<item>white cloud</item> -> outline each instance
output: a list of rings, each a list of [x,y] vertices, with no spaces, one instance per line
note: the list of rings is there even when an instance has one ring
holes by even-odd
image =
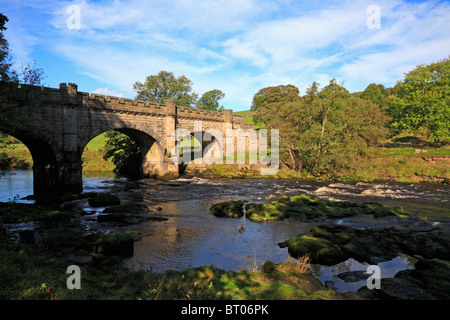
[[[445,3],[437,5],[434,3],[412,4],[401,3],[396,6],[384,8],[385,20],[380,30],[375,30],[367,33],[367,37],[358,42],[354,43],[347,48],[349,54],[353,54],[353,58],[342,64],[336,74],[345,79],[350,85],[352,90],[363,90],[368,84],[373,82],[388,85],[395,85],[396,81],[403,79],[404,73],[410,71],[420,64],[441,60],[450,54],[450,24],[450,5]]]
[[[107,87],[103,88],[99,88],[93,91],[92,93],[98,94],[102,94],[106,96],[124,97],[124,94],[122,93],[118,93],[117,90],[111,90]]]

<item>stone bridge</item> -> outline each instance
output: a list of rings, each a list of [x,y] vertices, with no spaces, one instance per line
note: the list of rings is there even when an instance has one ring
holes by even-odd
[[[186,107],[177,106],[169,100],[162,104],[134,100],[77,91],[77,84],[61,83],[59,89],[43,87],[21,86],[35,93],[36,100],[30,105],[24,105],[27,110],[26,119],[17,130],[10,132],[4,128],[0,130],[13,136],[22,141],[29,149],[33,159],[33,172],[34,194],[53,192],[82,192],[82,153],[90,140],[109,130],[116,130],[133,138],[141,148],[142,158],[142,174],[150,176],[162,176],[168,174],[179,175],[179,166],[171,153],[177,143],[173,138],[175,129],[182,128],[194,135],[195,121],[201,121],[202,130],[215,129],[225,134],[226,130],[239,128],[245,130],[253,126],[244,124],[243,117],[232,114],[232,110],[224,110],[224,112],[215,112]],[[203,141],[203,149],[207,148],[208,141]]]

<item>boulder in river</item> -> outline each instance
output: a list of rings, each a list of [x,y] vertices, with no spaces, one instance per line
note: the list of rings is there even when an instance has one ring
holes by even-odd
[[[311,229],[309,233],[299,235],[279,244],[280,247],[287,247],[289,254],[296,258],[308,254],[311,256],[311,263],[330,265],[336,264],[352,258],[362,263],[365,262],[372,264],[390,260],[398,256],[403,253],[413,256],[420,256],[427,259],[431,259],[436,258],[448,260],[450,256],[450,243],[447,234],[441,232],[437,229],[425,230],[400,230],[393,228],[373,228],[358,230],[347,226],[339,225],[318,225]]]
[[[134,240],[132,235],[126,233],[120,232],[113,232],[108,234],[100,234],[97,239],[94,243],[95,247],[95,253],[99,253],[105,255],[111,255],[125,257],[129,257],[133,255],[134,247]]]
[[[94,207],[111,206],[116,205],[120,205],[120,199],[116,196],[108,194],[100,194],[97,196],[89,199],[88,201],[90,206]]]
[[[267,203],[246,203],[243,201],[227,201],[216,204],[210,209],[215,216],[240,217],[244,214],[242,207],[245,203],[246,218],[256,221],[264,221],[283,220],[289,218],[294,218],[303,220],[312,219],[329,219],[350,217],[359,214],[370,214],[376,217],[393,216],[402,217],[406,217],[410,214],[406,210],[399,208],[385,206],[381,204],[372,202],[360,203],[344,201],[336,201],[307,196],[280,196],[277,200]]]
[[[358,294],[363,297],[372,299],[405,300],[450,300],[450,261],[437,259],[419,259],[415,264],[414,270],[404,270],[397,273],[394,278],[381,278],[380,289],[376,290],[370,290],[365,286],[358,290]]]
[[[214,205],[210,208],[211,213],[216,216],[219,217],[225,217],[238,218],[243,216],[244,214],[243,207],[245,203],[246,202],[242,201],[238,200],[239,201],[226,201],[218,203]]]

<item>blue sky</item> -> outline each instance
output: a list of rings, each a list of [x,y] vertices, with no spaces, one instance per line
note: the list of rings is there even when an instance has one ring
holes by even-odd
[[[311,1],[231,0],[221,1],[199,0],[149,1],[140,0],[88,1],[61,1],[1,0],[0,11],[9,18],[5,34],[14,58],[18,64],[34,61],[45,71],[44,85],[57,88],[61,82],[75,82],[80,91],[134,98],[136,94],[132,89],[133,83],[162,70],[173,72],[175,76],[184,75],[194,83],[193,90],[199,94],[214,89],[222,90],[226,96],[221,102],[225,108],[237,111],[249,110],[253,96],[259,89],[270,86],[293,84],[299,88],[302,95],[314,80],[323,87],[334,77],[351,92],[364,90],[370,83],[380,83],[388,87],[392,86],[408,72],[420,64],[438,61],[450,55],[450,3],[446,1]],[[75,11],[67,10],[73,5],[79,12],[79,26]]]

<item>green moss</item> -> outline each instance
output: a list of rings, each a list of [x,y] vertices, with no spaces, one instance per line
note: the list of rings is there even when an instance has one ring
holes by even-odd
[[[65,207],[43,206],[33,204],[11,203],[0,203],[0,223],[16,223],[32,221],[42,221],[50,224],[68,221],[71,219],[80,217],[81,210],[74,207]]]
[[[324,238],[316,237],[310,234],[305,234],[289,239],[287,242],[289,254],[294,257],[297,258],[307,255],[311,256],[311,260],[315,263],[327,265],[333,265],[348,259],[348,255],[343,251],[339,247],[329,240]]]
[[[344,201],[335,201],[323,199],[315,197],[305,196],[290,196],[283,195],[276,200],[269,203],[251,203],[244,205],[247,213],[247,218],[256,221],[267,221],[282,220],[288,218],[294,218],[303,220],[310,219],[329,219],[350,217],[359,214],[371,214],[376,217],[395,216],[403,218],[408,216],[409,212],[400,208],[388,207],[378,203],[356,203]],[[228,201],[221,206],[227,206],[227,208],[232,206],[232,202]],[[237,204],[241,205],[242,201]],[[223,213],[221,216],[225,216]]]
[[[134,241],[133,236],[127,233],[119,232],[112,232],[107,234],[99,233],[97,240],[93,243],[95,247],[95,253],[112,256],[110,255],[118,256],[129,257],[133,255],[133,247]]]
[[[211,207],[210,210],[212,214],[218,217],[224,217],[237,218],[242,217],[244,213],[243,210],[243,205],[246,203],[243,201],[225,201],[216,204]]]

